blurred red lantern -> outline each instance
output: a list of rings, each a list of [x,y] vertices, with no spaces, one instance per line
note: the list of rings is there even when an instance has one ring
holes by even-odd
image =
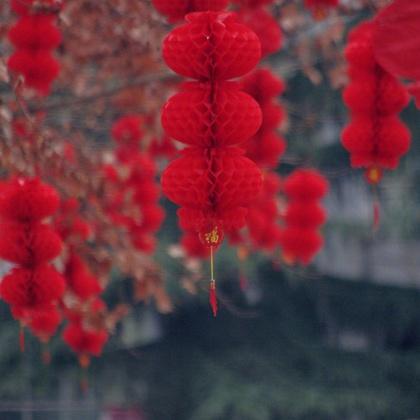
[[[410,143],[410,134],[407,128],[397,116],[408,103],[408,95],[405,88],[375,60],[372,41],[375,26],[375,22],[364,22],[350,33],[346,54],[349,65],[350,82],[343,94],[344,101],[350,110],[351,121],[344,130],[342,134],[342,145],[349,151],[352,167],[367,167],[367,179],[373,184],[380,182],[382,169],[395,169],[398,165],[400,158],[408,151]]]
[[[323,240],[319,232],[319,228],[325,223],[326,217],[326,211],[320,206],[319,202],[326,194],[328,190],[328,182],[323,176],[313,169],[301,169],[294,172],[284,181],[284,192],[288,200],[288,204],[285,211],[284,220],[284,228],[281,234],[280,241],[283,253],[283,258],[285,262],[290,264],[299,263],[306,265],[310,263],[319,250],[322,248]]]

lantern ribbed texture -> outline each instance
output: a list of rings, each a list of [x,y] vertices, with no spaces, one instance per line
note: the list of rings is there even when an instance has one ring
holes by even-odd
[[[155,234],[159,229],[165,215],[163,208],[159,206],[160,190],[155,179],[156,169],[153,159],[147,151],[140,152],[140,143],[143,136],[142,126],[144,120],[138,115],[130,115],[119,118],[112,127],[112,135],[117,145],[115,152],[119,164],[124,167],[127,174],[122,178],[116,169],[110,182],[114,187],[108,212],[114,222],[124,227],[128,230],[133,245],[139,250],[146,253],[152,253],[155,249]],[[140,212],[139,217],[135,217],[121,213],[122,205],[126,201]]]

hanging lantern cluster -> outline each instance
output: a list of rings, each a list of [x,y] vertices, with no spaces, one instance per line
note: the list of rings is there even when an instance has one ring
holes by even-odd
[[[228,0],[152,0],[152,2],[157,11],[166,16],[169,22],[176,22],[182,20],[186,14],[193,12],[206,11],[219,11],[225,9],[228,4]]]
[[[274,0],[255,1],[241,0],[236,0],[235,3],[237,3],[240,7],[238,14],[242,22],[247,25],[250,29],[254,31],[260,40],[261,44],[261,53],[262,57],[266,57],[266,56],[276,52],[280,49],[283,41],[283,35],[279,24],[270,12],[264,7],[274,3]]]
[[[286,263],[291,264],[299,263],[305,265],[309,264],[322,247],[323,243],[323,239],[319,230],[326,220],[326,213],[319,201],[326,195],[329,187],[327,181],[318,171],[311,169],[298,169],[288,176],[284,182],[284,192],[287,198],[287,204],[284,215],[284,227],[282,231],[280,243],[281,243],[283,258]]]
[[[115,222],[125,227],[129,232],[133,245],[139,250],[146,253],[152,253],[156,247],[155,234],[159,229],[165,215],[163,208],[159,204],[160,190],[155,179],[156,175],[155,163],[149,153],[140,151],[140,142],[143,136],[142,126],[143,122],[141,117],[137,115],[131,115],[119,118],[112,127],[112,136],[117,145],[115,152],[120,172],[113,168],[109,180],[113,187],[112,202],[109,209],[111,216]],[[123,211],[127,209],[131,209],[131,214]]]
[[[61,2],[50,0],[11,0],[11,6],[12,10],[19,15],[19,19],[9,32],[9,39],[15,48],[14,53],[8,58],[8,67],[12,72],[23,76],[25,86],[34,89],[41,95],[45,95],[49,93],[51,84],[58,76],[60,68],[59,62],[54,58],[53,51],[61,44],[61,34],[56,25],[56,13],[60,10]]]
[[[348,70],[350,81],[343,94],[344,101],[350,111],[351,120],[342,133],[342,144],[350,154],[352,167],[359,167],[366,168],[366,177],[369,183],[376,184],[380,181],[384,169],[394,169],[398,166],[400,158],[408,151],[410,144],[410,133],[407,127],[399,118],[399,114],[408,102],[409,98],[405,88],[397,79],[382,68],[376,60],[373,52],[372,39],[374,27],[374,22],[363,22],[349,34],[349,41],[345,53],[349,65]]]
[[[22,327],[28,326],[37,334],[40,318],[50,315],[55,319],[59,318],[56,307],[58,301],[64,293],[65,285],[64,279],[51,263],[62,251],[62,241],[51,226],[43,220],[55,213],[59,205],[59,196],[53,188],[43,183],[37,178],[23,178],[17,177],[0,186],[0,258],[13,263],[14,267],[3,278],[0,285],[0,294],[3,300],[11,306],[13,315],[20,321]],[[48,338],[55,323],[54,321],[51,327],[44,331]]]
[[[238,147],[257,131],[261,123],[261,110],[256,101],[249,95],[241,91],[238,84],[227,80],[247,74],[258,62],[260,57],[260,43],[254,32],[238,22],[236,16],[230,13],[198,12],[187,15],[187,24],[173,30],[163,42],[163,56],[169,67],[175,72],[198,81],[185,83],[182,91],[169,99],[162,112],[162,124],[168,135],[177,140],[188,145],[182,152],[182,156],[171,163],[162,174],[162,187],[166,196],[181,207],[178,211],[181,227],[188,230],[194,230],[211,251],[221,243],[225,230],[241,228],[245,223],[247,208],[260,191],[262,180],[261,172],[255,163],[243,155],[243,150]],[[210,289],[214,293],[215,284],[213,278]]]

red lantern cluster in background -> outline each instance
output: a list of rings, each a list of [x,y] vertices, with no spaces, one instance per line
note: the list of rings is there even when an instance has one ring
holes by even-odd
[[[60,3],[52,0],[36,2],[31,0],[13,0],[11,3],[12,10],[19,15],[18,22],[9,30],[9,39],[15,48],[15,52],[11,55],[8,61],[8,66],[11,71],[24,77],[24,85],[35,90],[41,95],[45,95],[49,93],[51,84],[58,75],[60,67],[58,61],[54,58],[53,51],[58,47],[61,42],[61,34],[55,23],[56,19],[55,13],[59,10]]]
[[[277,202],[277,197],[281,187],[280,177],[274,172],[287,145],[283,137],[277,133],[277,127],[283,121],[285,113],[281,105],[277,101],[277,97],[284,91],[284,86],[281,80],[274,76],[269,69],[262,68],[256,70],[242,80],[242,88],[258,102],[262,111],[262,123],[260,129],[246,144],[247,156],[255,162],[264,172],[264,179],[262,191],[249,208],[249,213],[246,224],[251,247],[266,251],[273,251],[279,243],[279,218]],[[238,232],[231,232],[230,239],[233,243],[246,243],[244,235]]]
[[[65,285],[64,279],[51,263],[60,253],[62,249],[62,241],[51,226],[43,220],[54,214],[59,207],[59,196],[53,188],[43,183],[37,178],[14,178],[2,185],[0,189],[0,257],[16,265],[3,278],[0,285],[0,293],[3,300],[11,305],[13,315],[20,320],[22,326],[28,326],[34,330],[35,334],[44,334],[48,337],[57,325],[55,321],[44,332],[40,325],[41,320],[47,315],[59,319],[56,308],[58,301],[64,293]]]
[[[398,115],[407,104],[409,99],[406,89],[396,78],[381,67],[374,57],[372,40],[374,28],[374,22],[363,22],[349,34],[349,41],[345,53],[349,65],[348,70],[350,81],[343,94],[344,101],[350,111],[351,120],[342,133],[342,144],[350,154],[352,167],[361,167],[366,168],[366,177],[370,183],[375,184],[380,181],[383,169],[394,169],[398,166],[400,158],[408,151],[410,144],[410,133],[406,126],[401,120]]]
[[[248,206],[259,192],[262,183],[261,172],[255,164],[243,155],[243,151],[238,147],[257,131],[261,123],[261,110],[254,99],[240,90],[238,84],[226,80],[244,75],[258,63],[260,56],[260,44],[258,38],[249,28],[239,23],[234,15],[228,13],[198,12],[187,16],[187,24],[173,30],[166,38],[163,45],[163,56],[169,67],[181,75],[199,80],[184,84],[183,90],[168,101],[162,112],[162,124],[168,135],[189,146],[182,151],[182,156],[171,163],[162,174],[163,190],[166,196],[182,208],[178,211],[182,228],[189,230],[194,230],[211,250],[222,242],[224,230],[241,228],[244,224]],[[211,281],[211,298],[214,303],[215,282]]]
[[[155,179],[156,173],[155,163],[149,153],[140,151],[140,142],[143,135],[141,127],[143,122],[140,116],[135,115],[123,116],[113,124],[112,135],[117,145],[115,153],[119,166],[126,174],[119,174],[113,167],[108,167],[109,173],[108,180],[114,187],[112,201],[109,208],[110,215],[117,224],[125,226],[130,233],[131,241],[137,249],[146,253],[152,253],[155,248],[155,236],[164,218],[164,211],[159,204],[160,190]],[[125,214],[125,206],[137,208],[137,214]]]
[[[288,200],[287,206],[285,210],[284,221],[284,228],[281,235],[281,242],[283,257],[284,261],[290,264],[300,263],[305,265],[310,263],[323,244],[323,239],[319,231],[326,219],[326,213],[320,204],[320,200],[325,196],[328,190],[328,182],[323,176],[313,169],[301,169],[293,172],[284,182],[284,192]]]
[[[90,356],[99,356],[108,338],[108,331],[102,326],[92,325],[90,319],[97,313],[102,311],[106,308],[104,303],[99,297],[102,291],[102,287],[98,279],[90,270],[87,264],[81,257],[78,252],[91,233],[90,227],[86,221],[79,216],[80,206],[76,198],[63,201],[58,215],[55,219],[55,226],[67,246],[64,273],[66,284],[66,292],[61,303],[64,316],[68,321],[62,335],[64,341],[79,357],[79,362],[84,369],[89,365]]]

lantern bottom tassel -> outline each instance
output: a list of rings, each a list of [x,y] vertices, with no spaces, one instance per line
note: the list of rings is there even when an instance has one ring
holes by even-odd
[[[210,282],[209,297],[209,301],[214,317],[216,317],[218,308],[216,290],[216,284],[214,279],[213,278]]]

